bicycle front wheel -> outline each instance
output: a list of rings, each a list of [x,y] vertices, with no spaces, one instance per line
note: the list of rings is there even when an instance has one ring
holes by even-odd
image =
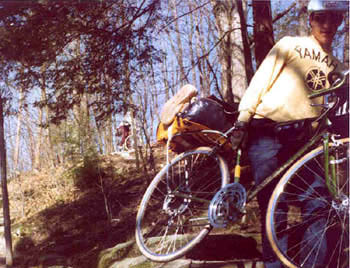
[[[208,234],[211,229],[208,216],[208,210],[211,200],[218,190],[229,183],[229,173],[227,165],[222,157],[213,153],[212,149],[208,147],[201,147],[195,150],[186,152],[176,157],[157,174],[145,192],[138,211],[136,223],[136,242],[141,252],[148,258],[154,261],[161,262],[167,262],[178,258],[184,255],[196,245]]]
[[[133,137],[134,136],[130,135],[125,139],[123,146],[123,151],[128,151],[132,149],[134,149],[134,142]]]
[[[283,263],[289,267],[315,267],[342,268],[349,267],[349,158],[349,137],[337,143],[330,143],[329,148],[328,160],[322,145],[304,156],[293,165],[280,180],[270,199],[266,225],[268,237],[272,247],[276,254]],[[329,167],[326,173],[325,165]],[[328,172],[328,179],[325,177]]]

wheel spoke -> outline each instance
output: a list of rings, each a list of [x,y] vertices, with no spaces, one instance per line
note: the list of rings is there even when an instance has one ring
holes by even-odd
[[[229,178],[227,177],[228,171],[226,164],[220,156],[213,156],[211,148],[196,150],[182,154],[177,157],[160,171],[149,186],[142,200],[138,214],[136,228],[136,241],[142,253],[147,257],[155,261],[169,261],[177,258],[183,255],[198,243],[211,229],[209,224],[208,215],[208,209],[211,199],[222,186],[228,183]]]

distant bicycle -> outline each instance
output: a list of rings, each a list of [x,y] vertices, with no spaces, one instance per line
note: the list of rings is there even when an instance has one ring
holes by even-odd
[[[135,148],[135,139],[133,133],[133,128],[130,127],[130,131],[129,131],[127,136],[125,137],[124,138],[124,142],[122,143],[123,136],[119,135],[118,137],[117,135],[117,152],[129,152],[134,150]],[[136,129],[136,139],[137,145],[138,147],[143,146],[143,142],[141,134],[139,129]]]

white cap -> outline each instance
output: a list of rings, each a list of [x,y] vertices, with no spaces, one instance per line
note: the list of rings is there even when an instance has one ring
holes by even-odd
[[[131,125],[127,120],[123,120],[119,125],[119,127],[122,126],[130,126]]]
[[[321,11],[330,11],[345,12],[349,10],[349,3],[348,1],[344,1],[318,0],[310,0],[309,4],[307,9],[309,13]]]

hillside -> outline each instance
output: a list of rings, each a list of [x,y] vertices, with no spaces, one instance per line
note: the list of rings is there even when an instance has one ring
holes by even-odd
[[[137,206],[148,184],[147,180],[152,178],[154,174],[149,165],[137,170],[135,164],[135,160],[129,160],[117,155],[107,155],[105,156],[87,158],[68,165],[64,165],[49,169],[44,169],[39,172],[28,172],[10,180],[8,186],[10,198],[14,252],[16,267],[44,267],[52,265],[63,265],[76,268],[96,267],[97,259],[100,252],[119,243],[127,241],[132,238],[134,229]],[[164,148],[155,146],[154,150],[155,162],[158,169],[164,161]]]
[[[119,154],[87,157],[83,159],[77,159],[69,164],[39,171],[28,172],[10,180],[8,186],[9,190],[15,263],[15,268],[96,268],[102,261],[104,267],[130,267],[129,261],[136,262],[145,261],[133,244],[135,223],[137,208],[150,181],[165,162],[165,152],[163,147],[157,145],[153,150],[155,170],[151,170],[151,164],[142,165],[137,169],[135,160],[132,154],[126,157]],[[250,209],[253,214],[249,216],[245,230],[238,234],[230,229],[218,232],[213,230],[210,236],[195,249],[186,255],[187,260],[178,260],[186,262],[200,262],[193,266],[182,267],[209,267],[200,263],[218,261],[224,266],[215,265],[210,267],[241,267],[245,262],[244,267],[250,267],[251,263],[260,260],[259,224],[257,224],[257,208],[253,201]],[[147,262],[134,267],[162,267]],[[108,265],[112,262],[123,260],[127,255],[126,264]],[[179,267],[175,262],[171,267]],[[251,232],[249,237],[244,232]],[[233,247],[236,254],[233,256]],[[234,264],[228,266],[230,262]]]

